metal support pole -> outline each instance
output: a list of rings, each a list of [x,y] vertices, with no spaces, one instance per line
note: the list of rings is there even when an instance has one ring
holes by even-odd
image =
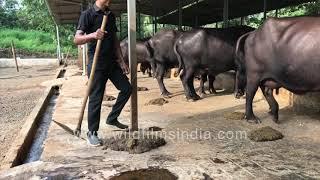
[[[263,20],[266,20],[267,14],[267,0],[264,0],[264,13]]]
[[[86,49],[87,44],[83,44],[82,47],[82,64],[83,70],[82,75],[85,76],[86,74],[86,62],[87,52],[86,54],[87,50],[86,52],[87,47]]]
[[[197,14],[195,17],[195,27],[199,27],[199,17]],[[196,7],[199,12],[199,0],[196,0]]]
[[[138,3],[138,35],[140,39],[142,38],[141,31],[141,10],[139,0]]]
[[[154,23],[155,29],[155,33],[157,33],[158,29],[157,16],[156,18],[157,14],[154,18]]]
[[[224,0],[223,16],[223,26],[224,28],[228,27],[228,20],[229,16],[228,18],[229,13],[228,15],[229,7],[229,0]]]
[[[218,28],[218,22],[215,23],[216,28]]]
[[[119,20],[120,21],[119,28],[120,34],[119,37],[121,41],[122,39],[122,16],[120,13]]]
[[[241,17],[240,20],[241,23],[239,24],[243,25],[244,23],[244,17]]]
[[[131,71],[130,75],[130,79],[132,87],[131,104],[131,127],[133,131],[137,131],[138,129],[138,110],[137,105],[138,107],[137,98],[137,69],[136,48],[136,0],[127,0],[128,18],[128,41],[129,53],[130,71]]]
[[[178,16],[179,14],[178,21],[178,30],[182,30],[182,0],[179,0],[178,3]]]
[[[59,32],[59,28],[57,24],[56,25],[56,31],[57,45],[57,57],[60,65],[61,61],[61,52],[60,41]]]
[[[279,18],[278,17],[278,9],[276,9],[275,12],[275,17]]]

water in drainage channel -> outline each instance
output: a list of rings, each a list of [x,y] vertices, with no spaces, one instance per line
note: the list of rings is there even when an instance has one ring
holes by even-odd
[[[25,160],[24,159],[24,163],[28,163],[32,162],[37,161],[39,160],[43,151],[43,144],[45,140],[47,137],[48,130],[50,126],[52,120],[52,116],[54,111],[56,107],[57,99],[59,95],[59,87],[54,87],[54,92],[50,99],[45,111],[44,112],[41,118],[39,119],[37,131],[35,134],[33,141]]]

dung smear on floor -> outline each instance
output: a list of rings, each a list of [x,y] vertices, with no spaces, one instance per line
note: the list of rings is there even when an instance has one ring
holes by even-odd
[[[284,137],[282,133],[268,126],[264,127],[254,130],[250,132],[248,137],[253,141],[259,142],[270,141],[274,141],[280,139],[282,139]]]
[[[138,154],[146,152],[157,148],[166,144],[165,140],[154,133],[149,133],[146,131],[141,131],[137,132],[123,132],[117,135],[112,137],[105,140],[104,141],[104,150],[109,149],[116,151],[126,151],[130,153],[131,154]]]
[[[149,131],[155,131],[153,132],[158,131],[162,131],[163,128],[162,128],[155,126],[153,126],[146,129]]]
[[[150,100],[147,104],[146,102],[146,105],[156,105],[161,106],[167,103],[169,103],[169,101],[168,101],[163,98],[158,98]]]
[[[228,120],[241,120],[245,119],[245,114],[241,112],[231,112],[233,113],[228,113],[224,114],[224,118]]]
[[[110,180],[151,180],[149,179],[156,180],[176,180],[178,179],[176,176],[166,169],[162,169],[151,168],[147,169],[143,169],[132,171],[130,171],[124,172],[120,174],[110,178]]]
[[[104,101],[114,101],[116,98],[113,96],[108,95],[104,95],[103,100]]]
[[[137,91],[149,91],[149,89],[145,87],[137,87]]]

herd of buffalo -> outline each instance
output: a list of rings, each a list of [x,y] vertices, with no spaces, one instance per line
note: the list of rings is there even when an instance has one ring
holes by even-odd
[[[254,115],[252,105],[254,96],[259,87],[262,91],[270,107],[270,112],[275,122],[278,122],[278,114],[279,106],[273,95],[273,90],[277,90],[282,87],[294,93],[299,94],[320,91],[320,22],[318,17],[292,17],[288,18],[268,18],[263,25],[256,29],[246,26],[240,26],[225,28],[196,28],[190,31],[162,30],[156,33],[153,37],[137,41],[137,60],[141,65],[142,72],[148,71],[150,77],[151,75],[151,68],[153,77],[157,79],[162,96],[169,96],[170,94],[164,85],[163,81],[166,71],[170,68],[179,68],[179,74],[185,91],[186,99],[196,100],[200,99],[195,90],[193,82],[195,76],[201,76],[200,93],[204,93],[203,83],[208,79],[210,93],[215,93],[213,82],[218,74],[233,70],[236,72],[235,88],[235,96],[238,98],[246,94],[246,107],[245,116],[248,121],[259,122],[261,121]],[[122,51],[125,59],[128,61],[127,41],[125,39],[121,44]]]

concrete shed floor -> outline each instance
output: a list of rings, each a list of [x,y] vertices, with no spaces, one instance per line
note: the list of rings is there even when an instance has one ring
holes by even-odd
[[[169,103],[162,106],[144,105],[150,100],[159,97],[159,90],[155,80],[140,75],[138,79],[138,86],[147,87],[149,91],[139,92],[139,128],[147,128],[153,126],[164,128],[161,134],[167,141],[166,146],[141,154],[130,154],[126,152],[117,152],[88,146],[86,141],[70,134],[61,125],[69,127],[73,130],[76,126],[81,104],[85,91],[86,77],[78,76],[78,67],[68,67],[65,75],[67,79],[63,84],[54,115],[54,120],[51,124],[40,161],[0,172],[0,178],[29,178],[33,176],[46,177],[61,177],[65,178],[72,177],[86,179],[104,179],[121,172],[152,167],[167,169],[181,179],[228,179],[320,179],[320,114],[297,114],[280,102],[281,106],[280,115],[280,124],[273,123],[268,113],[268,107],[266,101],[259,99],[255,99],[254,108],[255,114],[261,118],[263,124],[250,124],[243,120],[226,120],[223,115],[232,112],[244,112],[245,99],[235,100],[233,94],[226,94],[210,95],[204,99],[196,102],[186,102],[180,80],[166,79],[165,83],[169,91],[174,92],[174,98],[168,99]],[[284,134],[284,139],[272,142],[252,142],[246,136],[249,131],[264,126],[271,126]],[[99,135],[105,139],[120,132],[109,126],[105,125],[105,119],[111,110],[109,106],[115,102],[103,102],[103,105]],[[119,120],[129,125],[129,102]],[[106,94],[116,96],[118,92],[109,81]],[[86,111],[82,128],[82,137],[85,138],[87,126],[86,119]]]

